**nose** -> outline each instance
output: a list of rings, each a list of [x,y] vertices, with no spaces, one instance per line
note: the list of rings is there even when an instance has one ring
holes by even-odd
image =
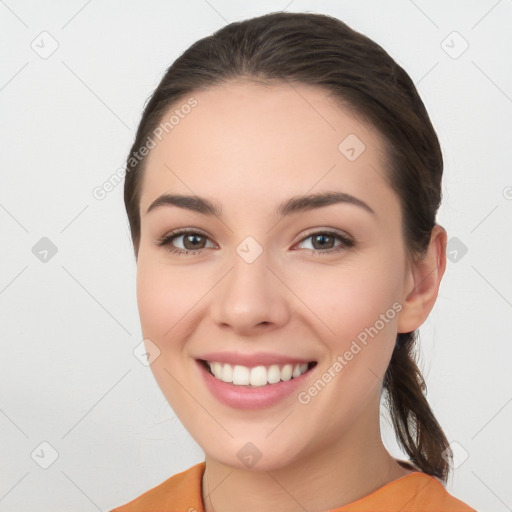
[[[259,332],[263,329],[270,330],[282,327],[290,320],[290,307],[288,301],[290,294],[288,289],[279,277],[278,269],[271,268],[264,252],[255,261],[248,263],[235,252],[232,262],[231,270],[212,291],[211,314],[212,322],[224,329],[230,328],[238,336],[248,336]]]

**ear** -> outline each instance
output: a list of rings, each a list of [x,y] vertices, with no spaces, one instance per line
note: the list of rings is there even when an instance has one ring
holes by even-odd
[[[420,260],[411,261],[405,283],[402,307],[398,319],[398,333],[404,333],[410,332],[420,327],[429,315],[436,301],[441,280],[446,267],[446,254],[447,234],[443,227],[436,224],[432,231],[429,246],[424,256]]]

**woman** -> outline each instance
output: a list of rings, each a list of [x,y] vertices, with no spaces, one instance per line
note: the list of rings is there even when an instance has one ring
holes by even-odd
[[[127,164],[125,200],[138,267],[137,298],[147,353],[155,378],[178,417],[205,452],[205,461],[166,481],[116,511],[328,511],[473,511],[445,490],[452,455],[449,444],[424,395],[424,382],[414,359],[415,333],[433,308],[445,267],[446,231],[435,222],[440,200],[443,163],[438,139],[411,79],[380,46],[330,16],[301,13],[275,13],[229,25],[194,44],[170,66],[146,107]],[[386,397],[398,440],[411,462],[394,459],[384,448],[379,429],[380,398]]]

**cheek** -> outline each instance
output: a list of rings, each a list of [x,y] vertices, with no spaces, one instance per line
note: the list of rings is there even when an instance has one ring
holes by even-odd
[[[297,295],[304,298],[304,302],[317,318],[315,322],[319,341],[323,344],[329,355],[319,369],[318,379],[312,388],[302,389],[301,404],[305,403],[311,418],[321,418],[325,423],[322,427],[330,431],[334,439],[339,433],[340,425],[348,425],[347,419],[357,416],[370,400],[380,395],[380,386],[391,357],[396,338],[398,313],[401,308],[399,301],[403,270],[400,263],[392,264],[381,253],[379,258],[359,260],[357,265],[334,267],[315,274],[300,286]]]
[[[399,261],[392,262],[381,253],[379,257],[354,259],[354,263],[340,264],[339,266],[319,267],[310,273],[310,279],[295,279],[295,289],[307,307],[317,318],[317,323],[326,335],[322,337],[332,351],[342,349],[361,334],[363,338],[366,330],[376,326],[382,336],[394,337],[396,330],[396,304],[400,296],[403,271]]]
[[[191,368],[183,363],[183,351],[194,323],[189,320],[196,314],[197,304],[204,293],[195,286],[190,285],[192,281],[186,272],[179,272],[142,253],[139,253],[137,272],[137,300],[143,337],[150,340],[158,347],[160,354],[151,364],[151,370],[160,388],[168,402],[180,417],[185,417],[190,411],[190,398],[178,383],[186,382]]]
[[[165,276],[160,273],[156,265],[153,266],[145,263],[144,259],[139,257],[137,273],[137,300],[143,335],[149,338],[161,339],[165,332],[170,329],[174,322],[173,313],[175,310],[172,303],[172,294],[166,282]]]
[[[201,280],[190,278],[186,271],[179,272],[159,263],[156,259],[147,257],[143,253],[139,257],[137,272],[137,300],[143,336],[152,339],[158,344],[161,350],[167,350],[173,347],[170,342],[183,334],[182,329],[187,325],[186,316],[194,304],[198,303],[202,294],[196,284]]]

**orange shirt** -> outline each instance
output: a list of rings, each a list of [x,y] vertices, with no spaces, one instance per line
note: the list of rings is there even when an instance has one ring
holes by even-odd
[[[477,511],[449,494],[439,480],[422,472],[414,471],[381,487],[367,496],[341,507],[327,511],[330,512],[475,512]],[[202,500],[201,483],[206,464],[203,462],[173,476],[154,488],[148,491],[129,503],[110,512],[204,512]]]

